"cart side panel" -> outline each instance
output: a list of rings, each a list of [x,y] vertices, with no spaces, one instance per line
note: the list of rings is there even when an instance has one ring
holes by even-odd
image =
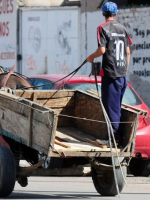
[[[78,119],[76,121],[76,128],[77,128],[96,137],[100,139],[107,139],[107,127],[104,118],[101,106],[98,98],[96,97],[91,96],[79,91],[77,91],[75,97],[76,101],[75,108],[75,113],[77,117],[85,118],[104,122],[105,123],[94,122],[86,120],[82,120]],[[123,145],[124,147],[132,140],[135,135],[136,128],[138,121],[138,113],[133,110],[125,108],[122,108],[121,113],[122,114],[121,121],[124,122],[133,122],[131,123],[124,123],[120,124],[121,132],[123,139]],[[128,148],[128,151],[132,150],[130,148],[132,144],[130,144]]]
[[[121,115],[121,122],[128,122],[126,123],[121,123],[120,125],[120,129],[122,137],[123,145],[124,147],[130,143],[130,144],[127,149],[129,151],[130,151],[132,146],[133,150],[135,145],[135,140],[136,132],[139,116],[139,114],[138,113],[133,111],[133,109],[131,112],[131,109],[122,108]],[[131,141],[133,141],[133,145],[132,143]]]
[[[1,134],[11,138],[35,149],[43,152],[47,155],[49,148],[50,140],[53,134],[54,126],[58,125],[54,122],[54,115],[56,115],[55,112],[47,108],[42,107],[30,101],[24,99],[20,99],[19,97],[3,92],[0,91],[0,122],[1,120],[0,127],[1,125],[0,130]]]
[[[17,96],[27,99],[31,100],[32,102],[33,98],[33,95],[37,96],[36,97],[36,99],[55,99],[59,98],[70,97],[74,96],[74,91],[72,90],[66,90],[68,91],[64,90],[57,91],[55,90],[16,90],[15,92]]]
[[[70,91],[62,90],[64,91],[44,90],[37,90],[31,91],[25,90],[27,91],[17,90],[15,95],[28,99],[48,108],[50,108],[57,112],[57,114],[61,114],[65,115],[74,116],[74,103],[75,105],[74,98],[74,91]],[[67,117],[61,116],[59,116],[58,121],[58,127],[61,126],[70,126],[72,119]]]
[[[99,99],[85,93],[84,93],[77,91],[75,97],[75,114],[77,117],[84,118],[101,121],[105,123],[103,123],[95,122],[77,119],[76,122],[76,128],[95,136],[96,137],[100,139],[107,139],[107,126],[106,126],[102,110],[99,100]]]

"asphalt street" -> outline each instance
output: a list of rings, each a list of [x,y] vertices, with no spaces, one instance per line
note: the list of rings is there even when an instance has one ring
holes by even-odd
[[[23,188],[17,183],[16,182],[15,188],[13,192],[7,199],[20,199],[18,200],[27,199],[48,199],[46,200],[53,199],[59,199],[74,200],[85,199],[94,200],[92,199],[111,200],[109,199],[118,200],[118,199],[125,200],[142,200],[140,199],[149,200],[150,198],[150,178],[143,178],[127,177],[127,180],[128,186],[125,186],[125,187],[120,195],[120,198],[119,196],[111,197],[103,197],[98,194],[95,189],[91,177],[30,177],[29,179],[29,183],[27,187]]]

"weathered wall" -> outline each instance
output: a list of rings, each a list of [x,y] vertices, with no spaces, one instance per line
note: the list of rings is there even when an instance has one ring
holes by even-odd
[[[134,47],[132,49],[131,54],[130,65],[128,73],[128,80],[134,87],[141,96],[148,106],[150,107],[150,94],[149,96],[150,88],[150,28],[149,24],[150,20],[150,7],[146,7],[148,8],[123,9],[119,11],[117,19],[119,22],[125,26],[128,32],[134,43]]]
[[[48,6],[46,7],[51,6],[68,6],[75,5],[73,6],[78,5],[79,7],[80,3],[81,2],[77,1],[69,2],[68,0],[18,0],[18,3],[22,4],[24,6]]]
[[[16,19],[16,0],[10,1],[5,0],[1,1],[0,2],[0,66],[2,66],[6,69],[9,70],[13,67],[11,66],[15,66],[15,71],[16,69],[16,48],[17,50],[16,34],[17,30],[16,23],[14,23]]]
[[[150,18],[150,7],[146,8],[130,9],[120,9],[118,15],[117,20],[126,27],[127,30],[135,45],[131,52],[131,56],[129,69],[128,74],[128,80],[133,86],[137,91],[148,106],[150,107],[150,94],[149,96],[150,88],[150,28],[149,24]],[[105,22],[105,20],[100,10],[96,10],[92,12],[83,12],[82,8],[81,20],[82,34],[81,38],[82,44],[81,59],[84,60],[87,56],[95,51],[97,47],[97,29],[98,25]],[[87,64],[82,70],[82,74],[89,74],[91,68],[91,64]],[[94,62],[101,61],[101,58],[97,58]]]
[[[101,3],[102,2],[104,1],[102,0],[93,0],[95,1],[89,0],[81,0],[81,13],[88,12],[92,12],[96,11]]]
[[[97,47],[97,28],[99,24],[104,23],[104,19],[102,16],[102,12],[100,11],[97,11],[93,12],[85,12],[81,14],[81,44],[82,42],[81,51],[81,59],[82,61],[86,59],[88,55],[89,55],[95,51]],[[87,63],[89,64],[84,65],[81,70],[82,70],[82,74],[86,74],[89,75],[91,71],[91,64]],[[95,58],[95,62],[101,62],[101,57],[96,59]]]
[[[25,6],[59,6],[65,1],[63,0],[20,0],[22,1],[18,0],[18,4],[19,3]]]
[[[27,76],[42,74],[68,74],[78,67],[80,62],[80,51],[79,44],[80,40],[79,31],[79,7],[57,7],[59,8],[44,9],[30,8],[30,10],[26,9],[23,9],[22,14],[22,36],[21,34],[22,42],[21,51],[22,59],[22,73]]]

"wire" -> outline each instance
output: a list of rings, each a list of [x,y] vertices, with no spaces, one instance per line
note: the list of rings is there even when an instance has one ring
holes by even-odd
[[[111,135],[112,135],[115,146],[117,156],[118,160],[118,164],[119,164],[122,175],[125,182],[126,183],[124,175],[122,169],[119,159],[118,151],[117,149],[116,142],[114,136],[113,130],[109,119],[104,107],[100,97],[100,94],[97,81],[97,77],[96,73],[95,64],[93,68],[94,70],[95,79],[96,87],[99,99],[103,112],[105,120],[107,124],[107,128],[108,132],[109,141],[111,152],[112,163],[114,176],[116,187],[118,195],[120,198],[119,194],[119,190],[117,178],[115,167],[114,159],[112,150],[111,139]]]
[[[19,88],[23,90],[25,89],[36,88],[49,85],[53,85],[58,82],[70,76],[71,76],[71,79],[80,69],[87,61],[87,58],[81,65],[69,74],[58,80],[52,83],[49,83],[41,85],[28,87]]]
[[[84,118],[78,117],[67,115],[62,114],[58,114],[59,116],[71,118],[84,120],[87,121],[89,121],[101,123],[108,123],[106,121],[92,120],[94,119]],[[126,123],[132,124],[135,122],[133,121],[126,121],[128,122],[124,121],[126,122],[110,122],[110,124],[120,123],[125,124],[123,123],[127,124]]]

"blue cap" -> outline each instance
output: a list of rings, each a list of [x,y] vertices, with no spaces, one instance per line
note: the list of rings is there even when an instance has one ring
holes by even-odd
[[[102,9],[102,10],[105,15],[108,10],[111,14],[115,15],[113,14],[116,14],[118,11],[118,7],[116,3],[112,2],[107,2],[103,4]]]

